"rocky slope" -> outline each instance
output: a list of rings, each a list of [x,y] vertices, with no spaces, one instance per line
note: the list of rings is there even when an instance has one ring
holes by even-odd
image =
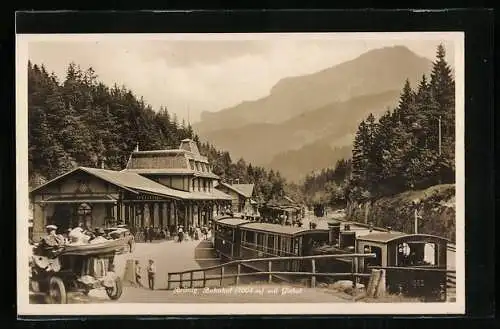
[[[409,191],[390,197],[381,198],[370,203],[356,204],[348,204],[347,215],[349,219],[365,223],[372,222],[375,226],[382,227],[390,226],[394,230],[410,233],[414,233],[414,209],[412,203],[413,200],[420,200],[421,209],[419,213],[421,217],[419,221],[419,233],[431,234],[446,237],[455,243],[456,221],[455,196],[455,185],[450,184],[433,186],[424,190],[413,191]]]

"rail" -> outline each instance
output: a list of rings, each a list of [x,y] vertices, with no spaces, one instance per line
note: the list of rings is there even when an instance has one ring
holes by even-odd
[[[172,290],[172,283],[179,283],[179,288],[185,288],[183,283],[189,283],[189,288],[194,288],[194,282],[202,282],[202,288],[206,287],[208,281],[218,281],[220,286],[223,286],[223,279],[235,279],[234,283],[238,286],[241,277],[268,275],[268,283],[273,283],[273,278],[279,275],[298,276],[309,276],[312,288],[316,287],[316,277],[343,277],[350,276],[354,286],[358,282],[360,277],[369,277],[371,274],[358,272],[355,260],[367,258],[375,258],[376,254],[336,254],[334,255],[294,256],[257,258],[234,260],[226,263],[199,269],[189,270],[178,272],[172,272],[168,273],[167,284],[167,289]],[[316,260],[323,259],[340,259],[342,258],[349,258],[353,260],[350,272],[344,273],[321,273],[316,271]],[[311,260],[311,271],[272,271],[272,263],[287,261],[298,261]],[[245,264],[262,262],[267,264],[267,271],[260,271],[248,273],[241,273],[242,268]],[[235,265],[237,269],[236,273],[225,274],[225,270]],[[217,275],[207,275],[208,271],[220,270]],[[194,278],[194,273],[202,273],[201,277]],[[172,276],[177,276],[180,278],[175,281]],[[189,275],[189,278],[184,278],[185,275]]]

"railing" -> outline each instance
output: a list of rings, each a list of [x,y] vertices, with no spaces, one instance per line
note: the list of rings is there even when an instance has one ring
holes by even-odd
[[[294,256],[288,257],[273,257],[235,260],[219,265],[198,269],[168,273],[167,287],[168,291],[172,289],[172,283],[179,283],[179,288],[186,288],[183,283],[189,283],[189,288],[194,288],[194,282],[202,282],[201,288],[205,288],[208,281],[218,281],[220,286],[223,286],[223,280],[230,278],[235,280],[234,283],[238,286],[242,277],[267,275],[269,284],[273,282],[273,277],[281,275],[294,276],[310,276],[311,287],[316,287],[316,277],[344,277],[349,276],[352,278],[353,286],[355,286],[361,277],[369,277],[370,273],[358,273],[355,260],[367,258],[375,258],[376,254],[337,254],[335,255]],[[341,259],[348,258],[352,260],[352,264],[351,271],[346,273],[321,273],[316,271],[316,260],[329,259]],[[272,262],[291,261],[295,260],[303,261],[306,260],[311,260],[311,272],[293,271],[272,271]],[[248,273],[242,273],[242,266],[252,263],[260,263],[267,263],[267,271],[259,271]],[[236,273],[225,274],[225,270],[235,265],[237,269]],[[207,272],[217,270],[220,272],[216,275],[207,275]],[[194,277],[194,273],[202,273],[201,277]],[[179,280],[174,280],[172,276],[178,276]],[[189,278],[185,278],[184,275],[189,275]]]

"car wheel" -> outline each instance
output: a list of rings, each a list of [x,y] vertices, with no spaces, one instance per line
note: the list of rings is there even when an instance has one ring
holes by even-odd
[[[51,304],[65,304],[67,303],[67,299],[66,290],[64,284],[64,283],[61,278],[55,276],[50,279],[49,284],[49,300]]]
[[[116,300],[120,298],[122,294],[123,290],[122,282],[120,278],[118,277],[116,277],[114,282],[114,286],[105,289],[108,296],[111,300]]]

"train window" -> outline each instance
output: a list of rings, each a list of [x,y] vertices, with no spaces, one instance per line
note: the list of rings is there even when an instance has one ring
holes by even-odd
[[[398,252],[402,255],[406,257],[410,255],[410,248],[408,244],[407,243],[403,243],[398,246]]]
[[[382,249],[379,247],[374,246],[370,246],[370,250],[372,254],[373,252],[376,256],[375,258],[369,259],[369,264],[372,266],[381,266],[382,264]]]
[[[437,248],[436,244],[432,243],[420,242],[414,242],[412,243],[405,243],[398,245],[398,255],[397,262],[398,266],[415,266],[436,265],[436,254]]]
[[[255,233],[251,231],[247,231],[246,234],[246,239],[245,241],[249,243],[255,243]]]
[[[424,265],[436,265],[437,263],[436,255],[438,246],[436,244],[432,243],[425,243],[424,246],[424,254],[423,261]]]
[[[267,248],[269,253],[275,254],[274,241],[275,237],[271,234],[268,235]]]
[[[289,254],[290,252],[290,245],[291,243],[290,238],[286,237],[283,237],[283,246],[282,250],[283,250],[285,255]]]
[[[299,238],[295,238],[294,243],[294,248],[293,252],[295,255],[299,255],[299,252],[300,242]]]
[[[258,249],[261,250],[263,248],[264,244],[264,234],[260,233],[256,233],[257,235],[257,241]]]

